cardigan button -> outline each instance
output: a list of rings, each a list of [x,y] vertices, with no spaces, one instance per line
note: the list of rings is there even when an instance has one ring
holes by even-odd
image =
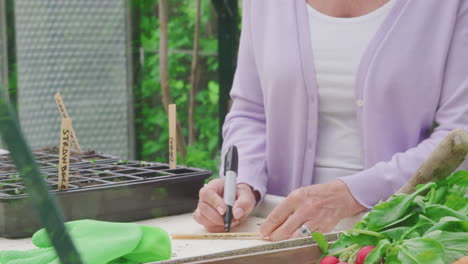
[[[356,101],[357,106],[362,107],[363,107],[364,103],[363,100],[360,99]]]

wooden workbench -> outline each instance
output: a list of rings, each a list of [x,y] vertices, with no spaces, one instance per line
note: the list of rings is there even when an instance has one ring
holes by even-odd
[[[227,251],[249,248],[268,244],[272,242],[260,240],[173,240],[173,259],[183,259]],[[171,233],[205,233],[206,231],[203,227],[194,221],[191,213],[146,220],[135,222],[141,224],[160,227]],[[258,232],[259,226],[268,214],[284,198],[282,197],[267,195],[264,200],[244,223],[240,227],[233,228],[232,232]],[[20,239],[10,239],[0,238],[0,250],[21,250],[34,248],[30,238]],[[341,222],[337,226],[333,232],[341,231],[351,228],[360,218],[358,217],[347,219]]]

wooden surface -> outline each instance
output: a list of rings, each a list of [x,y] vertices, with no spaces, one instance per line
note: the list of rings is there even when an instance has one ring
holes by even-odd
[[[260,252],[242,255],[228,257],[211,260],[191,262],[193,263],[206,264],[246,264],[257,263],[280,264],[290,263],[299,264],[312,264],[316,262],[319,258],[321,254],[320,250],[317,245],[306,245],[304,246],[296,247]]]
[[[173,254],[173,259],[168,263],[189,263],[189,261],[195,259],[200,260],[204,259],[208,256],[225,257],[233,252],[244,254],[250,254],[258,251],[277,250],[284,246],[284,242],[273,242],[262,240],[172,240]],[[169,233],[179,233],[206,234],[207,232],[204,228],[193,220],[192,213],[185,214],[146,220],[136,222],[136,223],[163,228]],[[285,198],[266,194],[265,200],[256,209],[248,219],[238,227],[233,228],[232,232],[257,232],[260,225],[263,221],[265,216],[280,202]],[[35,248],[30,238],[18,239],[10,239],[0,238],[0,250],[22,250]],[[333,231],[336,232],[349,229],[362,217],[356,216],[341,221]],[[312,240],[308,238],[288,241],[289,246],[302,246],[306,243],[311,244]]]
[[[246,247],[236,249],[230,248],[223,251],[215,252],[211,254],[201,255],[183,258],[176,258],[171,260],[153,263],[168,264],[197,263],[266,263],[284,263],[288,261],[294,260],[294,263],[312,263],[320,256],[320,252],[316,246],[314,241],[309,237],[303,237],[305,238],[300,238],[276,242],[272,242],[256,246]],[[331,242],[336,241],[339,233],[325,234],[327,241]]]

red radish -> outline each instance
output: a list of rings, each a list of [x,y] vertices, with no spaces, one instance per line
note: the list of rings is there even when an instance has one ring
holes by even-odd
[[[356,262],[356,264],[363,264],[367,256],[375,247],[373,246],[364,246],[364,247],[360,249],[357,255]]]
[[[340,262],[337,264],[350,264],[347,262]]]
[[[339,259],[333,256],[327,256],[323,258],[319,263],[320,264],[337,264],[339,263]]]

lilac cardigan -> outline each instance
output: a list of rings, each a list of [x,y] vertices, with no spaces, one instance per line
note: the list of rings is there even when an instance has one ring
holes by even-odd
[[[358,126],[361,138],[364,171],[341,178],[358,201],[369,208],[393,194],[415,171],[426,157],[449,131],[456,128],[468,129],[468,0],[391,0],[396,2],[386,19],[368,46],[359,65],[355,90],[355,101],[363,100],[363,104],[356,104]],[[231,95],[233,102],[232,108],[226,119],[223,130],[224,141],[223,153],[231,143],[237,145],[240,157],[238,182],[250,184],[263,195],[267,193],[286,196],[295,189],[312,183],[317,134],[318,97],[309,32],[309,23],[305,0],[244,0],[242,32],[239,51],[237,69]]]

